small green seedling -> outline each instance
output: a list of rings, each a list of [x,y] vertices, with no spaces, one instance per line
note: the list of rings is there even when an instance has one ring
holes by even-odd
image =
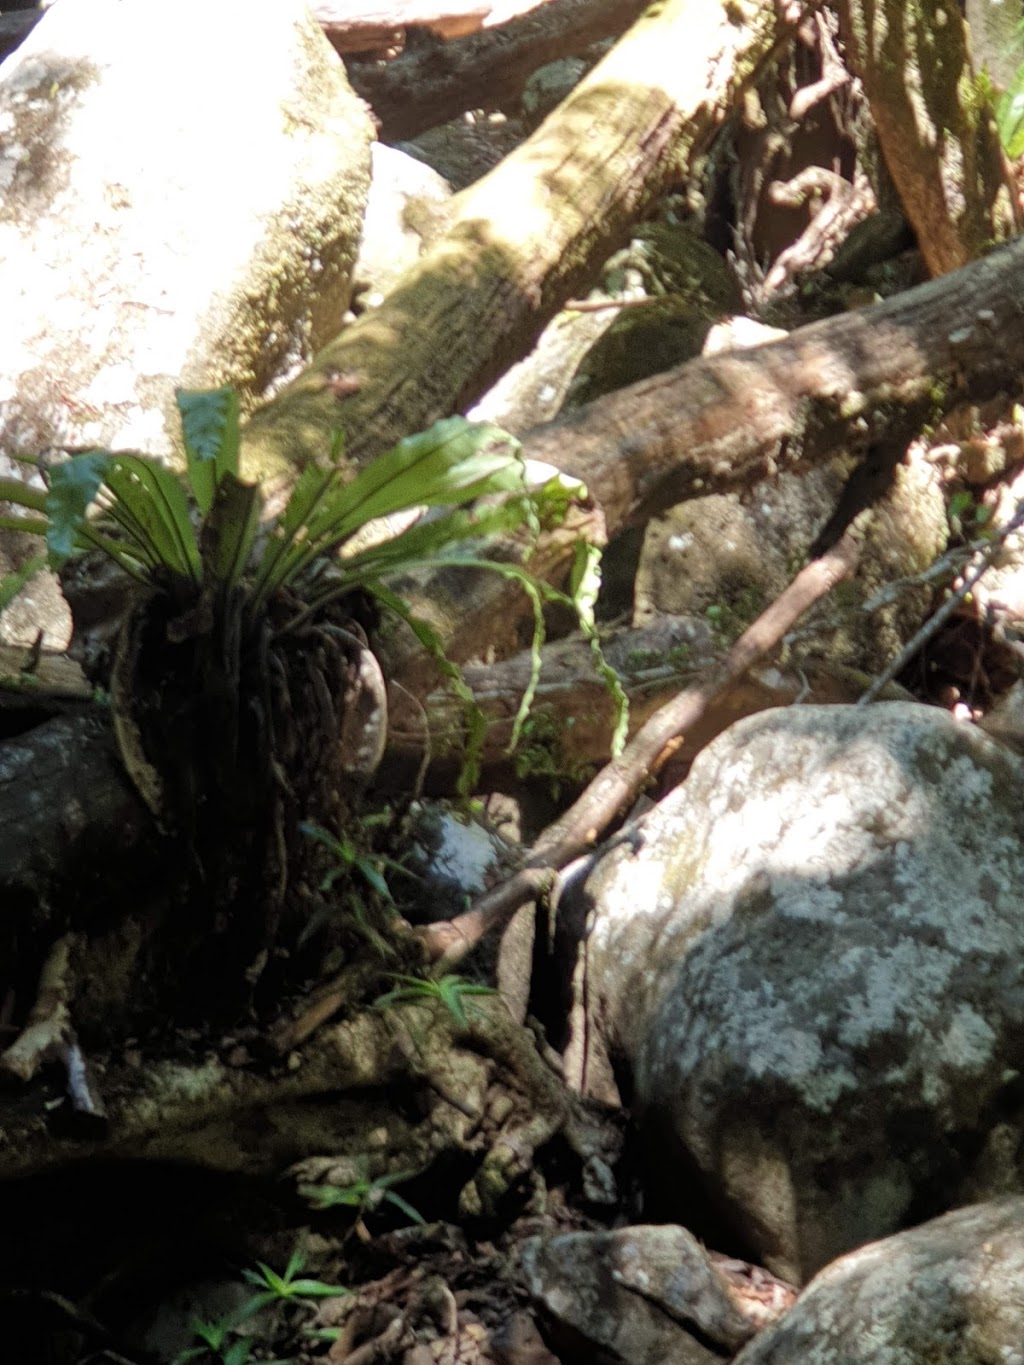
[[[249,1337],[237,1335],[238,1324],[249,1314],[242,1311],[211,1322],[193,1319],[191,1325],[193,1335],[199,1339],[201,1344],[178,1353],[173,1360],[172,1365],[185,1365],[189,1362],[207,1359],[215,1361],[220,1365],[248,1365],[252,1358],[253,1342]]]
[[[303,1253],[297,1248],[291,1256],[283,1274],[279,1275],[265,1263],[257,1262],[257,1270],[242,1270],[243,1279],[257,1290],[238,1309],[215,1321],[191,1320],[192,1333],[202,1343],[178,1353],[171,1365],[187,1365],[191,1361],[211,1360],[220,1365],[250,1365],[255,1342],[249,1336],[240,1334],[241,1325],[269,1305],[302,1304],[312,1308],[315,1299],[342,1296],[351,1292],[343,1287],[299,1276],[304,1264]],[[264,1365],[288,1365],[287,1361],[268,1361]]]
[[[410,1178],[413,1172],[400,1172],[371,1179],[363,1177],[344,1187],[328,1185],[299,1185],[299,1193],[315,1207],[323,1210],[340,1206],[352,1208],[357,1211],[357,1229],[363,1237],[368,1236],[363,1220],[366,1215],[379,1209],[382,1204],[388,1203],[395,1207],[415,1224],[425,1225],[425,1220],[420,1213],[391,1187]]]
[[[467,997],[497,995],[498,991],[485,985],[473,983],[458,975],[449,974],[437,979],[396,974],[391,978],[402,984],[376,999],[374,1008],[388,1008],[401,1003],[424,1003],[437,1000],[446,1008],[460,1028],[469,1028],[468,1012],[474,1007],[465,1003]]]
[[[328,891],[340,877],[351,871],[356,871],[379,896],[390,904],[394,903],[388,884],[380,870],[381,866],[396,870],[404,870],[395,860],[380,856],[371,857],[360,851],[352,841],[345,837],[338,838],[314,822],[303,822],[300,827],[303,834],[329,851],[336,860],[336,865],[327,871],[320,884],[320,891]]]
[[[257,1262],[257,1270],[246,1269],[242,1272],[244,1280],[259,1291],[247,1305],[249,1312],[255,1312],[272,1303],[299,1301],[321,1298],[338,1297],[350,1293],[345,1287],[328,1284],[316,1279],[301,1277],[299,1273],[304,1267],[304,1255],[297,1248],[291,1256],[283,1274],[279,1275],[265,1263]]]

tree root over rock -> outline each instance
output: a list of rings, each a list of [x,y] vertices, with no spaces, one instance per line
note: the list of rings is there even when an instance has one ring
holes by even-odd
[[[386,1010],[368,1009],[321,1031],[279,1065],[233,1066],[212,1050],[188,1061],[97,1060],[109,1126],[103,1138],[74,1138],[64,1135],[45,1079],[0,1104],[0,1177],[25,1176],[89,1158],[171,1161],[237,1174],[264,1175],[285,1170],[303,1185],[350,1186],[361,1178],[425,1172],[443,1157],[472,1172],[459,1194],[459,1213],[465,1216],[493,1216],[506,1196],[530,1176],[536,1151],[560,1135],[580,1160],[589,1199],[612,1191],[611,1170],[619,1145],[615,1129],[573,1097],[541,1057],[531,1032],[514,1024],[499,998],[473,1000],[464,1029],[438,1001],[402,1004]]]

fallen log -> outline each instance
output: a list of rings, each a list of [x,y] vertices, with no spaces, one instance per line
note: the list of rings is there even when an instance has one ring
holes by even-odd
[[[489,22],[499,22],[518,7],[502,4],[494,18],[496,7],[488,0],[439,0],[438,4],[425,0],[392,0],[388,3],[349,3],[345,0],[314,0],[309,7],[331,43],[341,55],[363,52],[380,52],[403,47],[410,27],[422,29],[443,39],[477,32]],[[522,9],[541,0],[523,0]]]
[[[554,464],[581,479],[604,514],[608,537],[688,498],[745,487],[779,469],[795,469],[823,461],[841,445],[868,454],[876,443],[905,440],[961,402],[981,400],[1003,390],[1016,395],[1024,359],[1024,319],[1018,303],[1024,260],[1024,240],[1017,239],[958,271],[873,305],[800,328],[784,338],[749,349],[702,357],[601,398],[525,436],[525,458]],[[470,596],[456,596],[439,573],[422,579],[419,591],[445,629],[453,657],[472,658],[485,648],[498,618],[508,630],[528,606],[509,585],[481,577]],[[392,676],[413,689],[426,666],[420,650],[396,635],[389,658]]]
[[[577,636],[545,647],[542,672],[528,722],[516,752],[509,751],[514,719],[530,678],[530,660],[526,652],[493,664],[466,664],[462,675],[489,722],[480,753],[480,791],[511,791],[548,786],[566,790],[579,785],[610,757],[616,722],[614,698],[596,673],[589,645]],[[715,669],[722,651],[704,622],[666,616],[643,628],[621,630],[602,642],[605,658],[619,674],[629,701],[629,737],[636,733],[686,682]],[[413,707],[397,688],[391,695],[388,746],[374,786],[382,792],[409,793],[420,781],[426,794],[449,795],[456,787],[466,750],[464,705],[447,689],[439,686],[419,705]],[[673,772],[682,769],[718,734],[743,717],[773,707],[801,702],[847,704],[856,700],[867,680],[844,669],[801,660],[800,666],[753,669],[718,696],[688,732],[673,755]]]
[[[550,0],[495,27],[454,39],[423,38],[386,62],[351,60],[345,63],[353,89],[370,104],[384,140],[408,139],[471,108],[496,109],[518,99],[530,74],[546,63],[580,51],[599,41],[619,35],[646,9],[645,0]],[[334,43],[332,31],[325,25],[325,34]]]
[[[727,7],[709,6],[701,0],[672,0],[644,16],[531,137],[487,176],[454,199],[449,229],[391,291],[380,308],[366,314],[320,351],[312,364],[251,418],[243,438],[243,465],[249,477],[286,482],[304,465],[331,448],[333,432],[345,434],[345,457],[360,465],[408,434],[472,403],[511,362],[521,357],[560,306],[588,283],[610,251],[623,242],[630,226],[670,183],[686,175],[745,87],[789,30],[767,0],[740,0]]]

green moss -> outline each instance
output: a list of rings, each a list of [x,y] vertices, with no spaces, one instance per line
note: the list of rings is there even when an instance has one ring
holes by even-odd
[[[728,601],[714,604],[707,608],[705,615],[716,634],[725,642],[732,643],[763,612],[766,602],[764,590],[753,584],[745,584],[737,589]]]
[[[515,773],[521,779],[545,779],[554,800],[558,798],[565,783],[576,786],[584,784],[592,774],[595,765],[585,761],[570,758],[567,753],[574,721],[572,717],[564,718],[547,709],[538,709],[533,712],[523,725],[519,743],[514,756]]]

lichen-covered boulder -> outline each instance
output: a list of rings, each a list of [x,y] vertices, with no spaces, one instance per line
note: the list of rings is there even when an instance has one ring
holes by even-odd
[[[817,1276],[787,1315],[744,1348],[733,1365],[945,1365],[1024,1364],[1024,1199],[1008,1198],[961,1209],[909,1231],[865,1247],[840,1259]]]
[[[590,1039],[600,1036],[632,1088],[635,1106],[659,1160],[648,1166],[681,1202],[704,1205],[712,1245],[730,1236],[782,1277],[802,1281],[837,1255],[961,1203],[1024,1187],[1016,1159],[1024,1033],[1024,764],[978,730],[923,706],[897,702],[869,708],[809,707],[767,712],[734,725],[700,754],[686,783],[661,803],[632,838],[612,849],[585,881],[593,916],[587,955]],[[601,1075],[591,1048],[588,1073],[596,1085]]]

